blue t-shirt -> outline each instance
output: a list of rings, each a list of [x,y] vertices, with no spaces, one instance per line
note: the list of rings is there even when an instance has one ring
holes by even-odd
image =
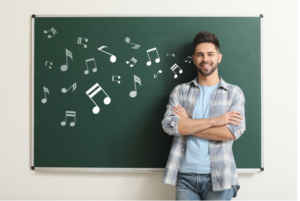
[[[179,170],[179,172],[183,173],[206,174],[211,173],[210,167],[209,144],[209,140],[197,137],[193,135],[187,135],[186,138],[187,142],[186,151],[181,163]],[[210,98],[213,91],[217,88],[218,84],[212,87],[204,86],[197,84],[200,88],[200,94],[193,112],[193,119],[200,119],[209,118]]]

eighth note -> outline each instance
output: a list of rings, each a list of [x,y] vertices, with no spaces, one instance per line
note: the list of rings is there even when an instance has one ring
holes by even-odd
[[[166,56],[170,56],[175,57],[175,54],[170,54],[168,52]]]
[[[137,49],[141,46],[133,43],[130,43],[130,39],[131,38],[127,37],[125,38],[125,42],[131,44],[135,45],[135,46],[131,48],[136,49]]]
[[[105,97],[104,102],[104,104],[108,105],[109,103],[110,105],[111,99],[106,93],[101,86],[97,83],[96,84],[92,86],[89,90],[86,91],[86,93],[92,101],[96,106],[93,109],[93,113],[95,114],[99,113],[100,109],[100,107],[96,104],[92,98],[100,91],[102,90],[106,95],[108,97]]]
[[[156,78],[159,73],[163,73],[162,72],[160,69],[156,75],[156,77],[154,73],[154,78]]]
[[[156,47],[148,50],[147,49],[147,53],[149,60],[147,63],[147,66],[150,66],[152,63],[150,58],[149,53],[150,52],[155,50],[157,54],[158,59],[157,57],[155,60],[155,62],[158,63],[160,62],[160,58]]]
[[[131,91],[130,93],[130,97],[134,98],[134,96],[135,98],[137,94],[136,83],[136,82],[140,84],[141,87],[141,82],[140,78],[134,75],[134,81],[135,87],[135,91]]]
[[[118,80],[114,80],[115,77],[118,77],[119,80],[121,77],[122,76],[112,76],[112,81],[117,82],[118,82],[119,85],[120,83],[120,81]]]
[[[76,111],[66,111],[65,117],[65,121],[63,121],[61,122],[61,126],[65,126],[66,124],[67,118],[68,116],[73,117],[74,117],[74,121],[70,123],[71,128],[72,127],[75,126],[76,120]]]
[[[51,38],[52,37],[57,33],[55,29],[52,27],[51,29],[47,31],[45,29],[44,32],[46,34],[50,31],[51,31],[53,35],[48,35],[48,38]]]
[[[130,61],[126,61],[126,64],[129,64],[131,61],[135,64],[130,64],[130,67],[133,67],[136,63],[137,61],[133,56]]]
[[[86,63],[87,68],[88,69],[83,72],[86,74],[90,73],[89,72],[88,63],[87,62],[94,61],[94,65],[93,72],[97,72],[97,68],[96,63],[94,58],[90,58],[92,59],[88,59],[85,61]]]
[[[192,58],[193,57],[189,56],[188,55],[187,60],[184,61],[190,63],[191,63]]]
[[[105,46],[100,46],[102,47],[98,48],[98,50],[110,55],[111,55],[110,60],[112,63],[116,62],[116,58],[117,60],[116,56],[102,50],[104,48],[108,48]]]
[[[45,87],[43,87],[45,98],[42,99],[42,103],[46,103],[47,101],[46,93],[48,93],[50,95],[49,89]]]
[[[51,66],[49,66],[53,64],[54,63],[47,61],[46,60],[45,66],[46,66],[50,67],[48,68],[51,69]],[[49,63],[51,64],[46,64]]]
[[[173,71],[177,68],[181,69],[180,70],[179,72],[180,74],[184,71],[175,63],[171,68],[171,70],[175,73],[174,78],[177,78],[179,76]]]
[[[76,86],[76,81],[67,91],[66,88],[62,88],[61,92],[62,90],[62,93],[66,93],[70,88],[73,88],[72,92],[76,89],[77,85]]]
[[[66,49],[66,65],[62,65],[61,67],[61,71],[65,71],[68,70],[68,61],[67,57],[70,57],[73,61],[72,54],[70,51]]]
[[[81,42],[83,38],[85,41],[86,42],[88,42],[88,39],[86,38],[78,37],[77,45],[78,44],[83,45],[85,49],[87,46],[86,44],[82,44]]]

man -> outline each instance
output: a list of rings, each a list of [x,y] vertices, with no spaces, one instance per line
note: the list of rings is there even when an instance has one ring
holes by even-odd
[[[195,37],[193,43],[194,50],[193,61],[198,71],[198,76],[190,82],[181,84],[176,86],[171,93],[162,124],[164,131],[168,134],[174,136],[171,149],[162,181],[162,183],[174,185],[177,178],[176,189],[176,200],[231,200],[231,198],[236,196],[240,186],[238,179],[234,157],[232,151],[233,140],[237,140],[245,132],[245,114],[244,109],[245,99],[242,90],[237,86],[225,82],[222,78],[218,76],[218,65],[221,61],[222,57],[220,50],[219,42],[215,35],[206,31],[201,31]]]

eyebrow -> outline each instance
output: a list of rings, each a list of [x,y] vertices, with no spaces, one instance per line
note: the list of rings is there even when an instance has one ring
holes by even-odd
[[[197,52],[199,53],[195,53],[198,54],[203,54],[203,52]],[[206,52],[209,53],[215,53],[213,52]]]

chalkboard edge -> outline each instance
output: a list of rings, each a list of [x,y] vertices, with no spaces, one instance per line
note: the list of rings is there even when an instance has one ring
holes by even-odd
[[[68,172],[121,172],[119,173],[124,172],[164,172],[165,170],[165,168],[97,168],[80,168],[70,167],[66,168],[62,167],[35,167],[35,170],[38,171],[49,171]]]

